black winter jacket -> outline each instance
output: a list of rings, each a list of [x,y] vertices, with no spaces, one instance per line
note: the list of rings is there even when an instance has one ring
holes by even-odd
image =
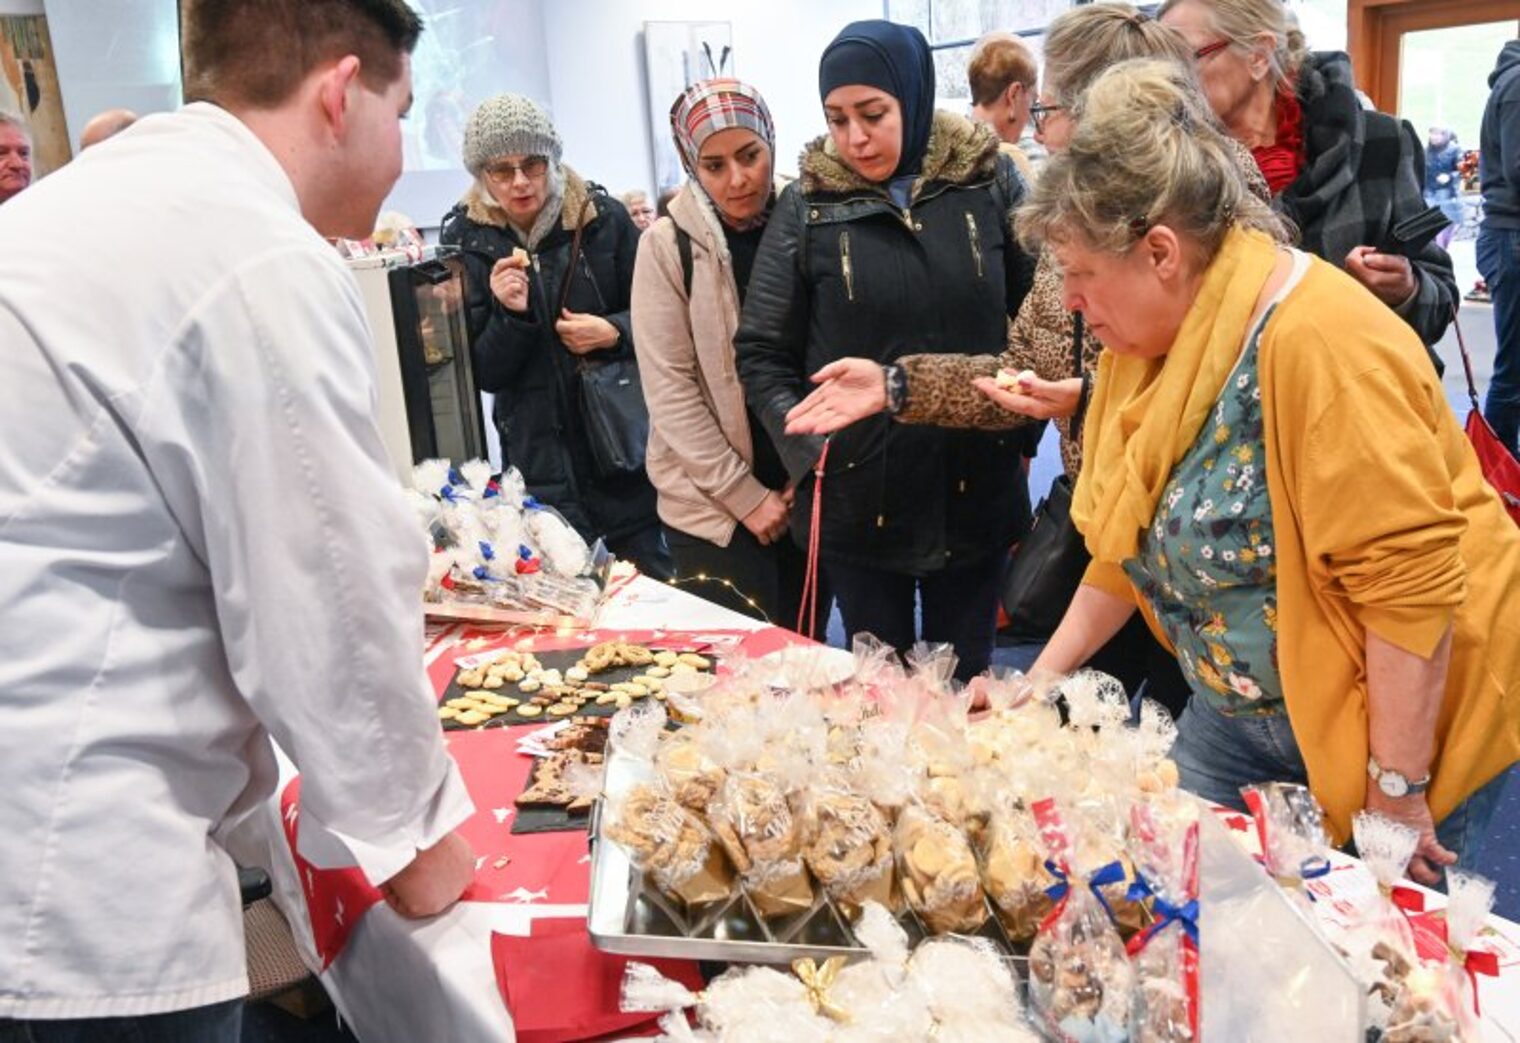
[[[1495,67],[1488,80],[1491,91],[1482,119],[1480,141],[1480,180],[1485,212],[1483,223],[1485,229],[1520,229],[1520,39],[1504,43]]]
[[[490,292],[489,277],[496,261],[525,246],[500,209],[475,189],[444,218],[439,241],[464,249],[466,289],[474,371],[479,389],[496,395],[494,413],[506,461],[523,473],[529,492],[560,511],[588,540],[602,535],[612,540],[657,523],[655,493],[644,473],[610,481],[598,477],[581,415],[577,356],[566,349],[555,331],[555,312],[568,267],[574,231],[584,213],[588,220],[566,307],[572,311],[600,315],[616,326],[621,336],[614,347],[585,356],[587,363],[633,355],[629,300],[639,234],[622,205],[566,168],[562,221],[541,241],[529,267],[531,314],[510,313]]]
[[[736,339],[738,366],[750,407],[770,432],[798,489],[792,520],[793,538],[805,541],[810,525],[814,483],[810,474],[823,440],[784,435],[785,413],[811,390],[808,376],[832,360],[860,356],[886,364],[913,352],[996,354],[1005,346],[1007,324],[1032,285],[1034,261],[1018,246],[1009,221],[1025,190],[1022,179],[989,130],[947,113],[937,113],[923,167],[906,210],[898,208],[881,187],[861,180],[838,158],[827,138],[817,139],[802,154],[800,179],[785,189],[768,224],[754,267]],[[900,573],[922,575],[999,554],[1028,528],[1028,488],[1022,466],[1027,437],[1022,431],[972,432],[897,424],[878,414],[833,435],[824,478],[820,545],[823,558]]]
[[[1424,143],[1408,122],[1380,112],[1363,109],[1355,90],[1349,59],[1339,52],[1312,53],[1300,70],[1297,91],[1302,108],[1306,165],[1298,177],[1279,195],[1276,205],[1298,227],[1302,248],[1343,269],[1347,255],[1355,246],[1366,245],[1381,251],[1394,251],[1393,226],[1424,211]],[[1449,324],[1459,296],[1451,259],[1444,249],[1432,242],[1412,258],[1417,293],[1400,314],[1428,346],[1439,342]],[[1441,370],[1441,360],[1431,351],[1432,362]]]

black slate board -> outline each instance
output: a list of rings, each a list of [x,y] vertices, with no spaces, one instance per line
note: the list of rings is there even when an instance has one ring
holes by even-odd
[[[453,719],[440,721],[445,731],[477,730],[528,725],[538,726],[576,717],[610,717],[618,711],[616,704],[598,705],[593,701],[585,704],[572,715],[562,718],[543,713],[535,717],[522,717],[515,708],[493,717],[487,722],[474,726],[464,725]],[[575,665],[592,646],[533,653],[543,668],[564,671]],[[650,666],[616,667],[591,676],[590,681],[606,684],[632,680],[647,673]],[[441,707],[451,699],[465,696],[466,692],[458,683],[458,669],[438,702]],[[485,690],[526,702],[529,697],[520,692],[516,684],[508,682],[502,688]],[[704,657],[716,665],[716,658],[707,652],[701,652]],[[686,649],[669,649],[678,652]]]

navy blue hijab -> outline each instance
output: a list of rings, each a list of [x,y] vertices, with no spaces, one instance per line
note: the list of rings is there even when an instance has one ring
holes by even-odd
[[[848,24],[824,50],[819,69],[819,88],[821,101],[838,87],[852,85],[871,86],[886,92],[897,100],[902,108],[903,140],[899,163],[892,176],[892,180],[919,173],[932,128],[936,87],[934,66],[929,45],[918,29],[882,20],[865,20]]]

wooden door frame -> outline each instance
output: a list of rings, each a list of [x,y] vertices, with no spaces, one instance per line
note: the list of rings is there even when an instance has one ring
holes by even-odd
[[[1514,0],[1348,0],[1348,46],[1358,86],[1369,95],[1377,109],[1387,112],[1397,112],[1401,37],[1408,32],[1517,19]]]

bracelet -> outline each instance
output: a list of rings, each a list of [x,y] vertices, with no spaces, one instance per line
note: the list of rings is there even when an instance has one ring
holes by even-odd
[[[883,366],[886,394],[886,411],[893,416],[900,413],[907,407],[908,393],[907,375],[903,367],[894,363]]]

